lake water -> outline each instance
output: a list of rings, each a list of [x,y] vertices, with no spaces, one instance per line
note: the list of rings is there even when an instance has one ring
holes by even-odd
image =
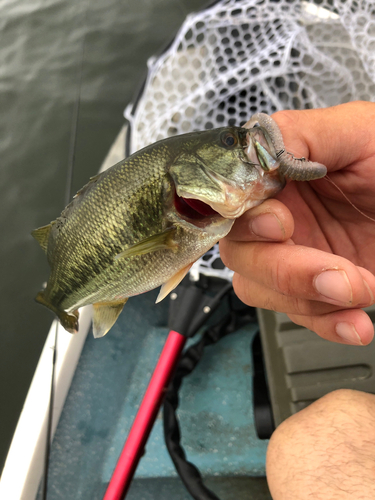
[[[146,71],[146,60],[168,43],[189,12],[200,10],[208,0],[81,0],[0,0],[0,232],[1,236],[0,323],[0,471],[36,365],[53,317],[48,310],[35,303],[33,299],[48,274],[48,268],[44,254],[30,235],[31,230],[56,218],[64,206],[67,165],[74,104],[76,99],[82,46],[85,37],[80,110],[73,182],[73,193],[96,173],[124,121],[123,110],[132,99]]]

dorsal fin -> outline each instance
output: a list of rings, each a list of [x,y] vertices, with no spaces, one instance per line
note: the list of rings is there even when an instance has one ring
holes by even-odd
[[[45,253],[47,253],[48,241],[50,232],[52,228],[53,223],[51,223],[47,225],[36,229],[31,232],[31,234],[36,240]]]
[[[93,187],[93,186],[102,176],[103,172],[100,173],[92,177],[90,177],[89,182],[82,187],[74,196],[73,199],[77,198],[78,196],[82,195],[86,192]]]

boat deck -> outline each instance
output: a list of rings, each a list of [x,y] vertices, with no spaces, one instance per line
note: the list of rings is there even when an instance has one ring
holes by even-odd
[[[48,500],[56,500],[68,498],[94,500],[102,498],[158,357],[167,336],[168,299],[155,306],[157,290],[130,299],[115,326],[105,338],[95,340],[89,332],[57,429],[52,446],[49,474]],[[271,500],[264,477],[267,442],[257,438],[254,425],[252,402],[252,370],[251,343],[258,328],[257,324],[251,324],[208,348],[198,367],[183,383],[179,411],[182,441],[189,460],[199,468],[208,486],[221,498]],[[129,500],[157,500],[167,498],[178,500],[192,499],[178,478],[164,443],[161,414],[159,415],[138,468],[135,479],[127,496]]]

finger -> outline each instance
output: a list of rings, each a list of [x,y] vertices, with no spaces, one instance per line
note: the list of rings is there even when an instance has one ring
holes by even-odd
[[[236,294],[245,304],[255,307],[286,313],[292,321],[313,331],[327,340],[340,343],[346,343],[356,345],[367,345],[373,339],[373,325],[371,320],[364,311],[357,309],[344,309],[328,304],[296,298],[284,296],[252,281],[245,279],[242,275],[235,274],[233,278],[233,286]]]
[[[371,299],[371,303],[375,303],[374,295],[373,290],[375,290],[375,276],[368,270],[362,267],[358,266],[357,267],[357,268],[361,275],[364,281],[365,285],[368,289]]]
[[[250,306],[301,316],[308,316],[325,314],[342,309],[341,307],[317,301],[306,300],[299,297],[294,297],[283,295],[260,284],[235,273],[233,277],[233,287],[236,294],[241,301]]]
[[[368,315],[362,309],[346,309],[319,316],[308,316],[288,315],[293,322],[309,329],[317,333],[321,337],[333,342],[356,345],[366,345],[370,343],[374,336],[374,326]]]
[[[236,272],[261,284],[277,292],[285,295],[320,301],[340,306],[351,307],[359,306],[364,307],[373,304],[373,299],[357,267],[347,259],[315,249],[297,245],[288,245],[284,243],[273,243],[257,242],[251,243],[227,241],[221,243],[221,256],[225,265]],[[375,282],[367,282],[374,296]]]
[[[292,237],[294,226],[294,222],[293,217],[290,211],[284,204],[279,201],[274,199],[270,199],[265,201],[260,205],[244,213],[240,218],[236,220],[232,229],[227,238],[238,241],[263,241],[267,240],[278,241],[284,241]]]
[[[375,122],[375,103],[357,101],[328,108],[320,109],[293,111],[281,111],[272,115],[282,133],[286,149],[297,157],[305,157],[311,160],[324,163],[329,170],[338,170],[359,160],[372,156],[375,145],[375,137],[370,127],[363,127],[363,115],[370,122]]]

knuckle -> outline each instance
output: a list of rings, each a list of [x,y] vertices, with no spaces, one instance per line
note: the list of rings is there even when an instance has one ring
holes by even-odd
[[[309,316],[313,314],[312,305],[309,301],[303,299],[297,298],[296,297],[293,301],[293,313],[300,316]]]
[[[336,310],[336,306],[333,306],[329,304],[315,302],[315,301],[307,299],[303,299],[298,297],[293,299],[292,306],[293,313],[300,316],[312,317],[315,316],[317,317],[331,312]]]
[[[292,279],[291,273],[288,270],[283,260],[274,262],[274,264],[271,268],[271,280],[273,289],[277,292],[283,295],[290,296],[293,294]]]
[[[283,307],[280,307],[280,303],[279,305],[277,301],[275,301],[274,297],[265,297],[261,305],[257,306],[264,309],[275,312],[283,312]]]

